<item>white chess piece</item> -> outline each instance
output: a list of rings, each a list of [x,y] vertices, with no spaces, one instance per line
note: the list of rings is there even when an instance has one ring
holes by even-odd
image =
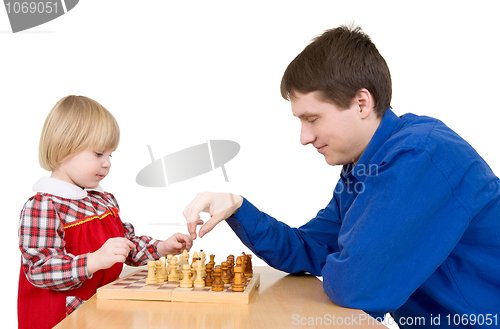
[[[203,271],[203,267],[200,259],[196,263],[196,268],[195,268],[197,275],[196,274],[196,279],[194,282],[194,287],[198,288],[202,288],[205,287],[205,282],[203,279],[202,273]]]
[[[156,261],[154,260],[148,260],[147,264],[148,266],[148,274],[145,281],[146,284],[153,284],[157,283],[157,279],[155,273],[155,269]]]
[[[182,271],[184,275],[182,281],[180,281],[180,287],[183,288],[191,288],[193,284],[191,280],[189,279],[190,273],[191,272],[189,264],[185,263],[183,266],[183,270]]]

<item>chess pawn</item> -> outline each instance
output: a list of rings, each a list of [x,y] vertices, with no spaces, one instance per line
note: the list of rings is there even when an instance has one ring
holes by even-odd
[[[252,256],[253,255],[250,254],[246,255],[246,263],[245,274],[247,278],[251,279],[253,276],[252,258]]]
[[[213,271],[213,265],[210,263],[209,262],[206,266],[206,271],[207,275],[205,278],[205,286],[212,286],[212,284],[214,280],[212,275]]]
[[[156,270],[156,275],[157,283],[161,283],[165,282],[165,278],[162,272],[162,263],[160,260],[156,260],[155,262]]]
[[[224,285],[221,279],[221,266],[219,265],[215,266],[213,277],[214,275],[214,280],[212,284],[212,291],[223,291],[224,289]]]
[[[179,281],[179,274],[177,264],[177,257],[173,256],[170,263],[171,271],[168,276],[168,282],[174,282]]]
[[[197,263],[197,267],[195,268],[197,275],[197,277],[195,281],[194,282],[194,287],[198,288],[202,288],[205,287],[205,282],[202,275],[203,269],[201,262],[201,257],[200,259]]]
[[[185,263],[182,268],[183,278],[181,282],[180,280],[180,287],[183,288],[191,288],[192,286],[192,282],[190,278],[190,274],[191,270],[189,264],[187,263]]]
[[[242,260],[239,256],[236,261],[236,265],[234,268],[234,277],[232,287],[232,291],[237,291],[239,292],[244,291],[244,287],[243,274],[244,268],[242,264]]]
[[[222,280],[224,284],[229,284],[230,282],[230,277],[229,277],[227,272],[228,270],[227,262],[222,262],[221,265],[222,272],[221,276],[221,280]]]
[[[156,261],[154,260],[150,260],[147,262],[148,268],[148,275],[147,275],[145,283],[148,284],[153,284],[157,283],[157,279],[155,273],[155,269]]]

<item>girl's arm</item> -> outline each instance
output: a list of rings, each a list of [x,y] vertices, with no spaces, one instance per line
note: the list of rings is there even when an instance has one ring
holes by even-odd
[[[87,271],[87,260],[88,254],[80,255],[76,256],[65,252],[64,247],[64,232],[63,225],[57,213],[51,200],[38,193],[37,195],[27,201],[21,213],[19,231],[19,245],[22,255],[22,268],[29,282],[38,287],[43,288],[59,290],[67,290],[79,288],[83,282],[91,278]]]

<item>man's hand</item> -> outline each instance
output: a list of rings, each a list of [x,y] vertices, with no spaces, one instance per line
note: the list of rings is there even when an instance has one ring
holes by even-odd
[[[189,251],[193,244],[191,237],[187,235],[179,233],[176,233],[166,240],[160,242],[158,246],[158,252],[161,256],[176,255],[180,254],[185,250]]]
[[[134,243],[127,239],[123,237],[109,238],[102,246],[102,247],[93,253],[89,253],[87,263],[87,270],[89,275],[91,275],[99,270],[109,268],[113,266],[114,264],[119,262],[124,263],[130,251],[136,247]]]
[[[199,215],[202,212],[206,212],[210,214],[211,218],[200,228],[199,235],[200,238],[210,231],[220,222],[228,218],[237,211],[243,202],[243,197],[227,193],[218,193],[206,192],[204,193],[199,193],[192,202],[187,205],[183,212],[183,214],[187,221],[188,232],[190,233],[193,240],[196,239],[196,226],[204,224]]]

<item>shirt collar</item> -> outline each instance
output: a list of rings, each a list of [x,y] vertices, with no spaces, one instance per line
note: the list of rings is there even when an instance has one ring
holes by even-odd
[[[85,198],[88,194],[87,191],[93,191],[104,192],[101,186],[99,185],[94,189],[82,189],[79,187],[65,181],[50,177],[43,177],[35,183],[33,187],[33,191],[39,193],[37,192],[45,193],[68,199],[76,200]]]
[[[391,136],[393,131],[400,119],[391,109],[387,109],[383,117],[379,126],[356,164],[357,165],[349,164],[343,166],[341,175],[347,178],[350,173],[360,181],[364,181],[370,170],[370,161],[382,146]]]

